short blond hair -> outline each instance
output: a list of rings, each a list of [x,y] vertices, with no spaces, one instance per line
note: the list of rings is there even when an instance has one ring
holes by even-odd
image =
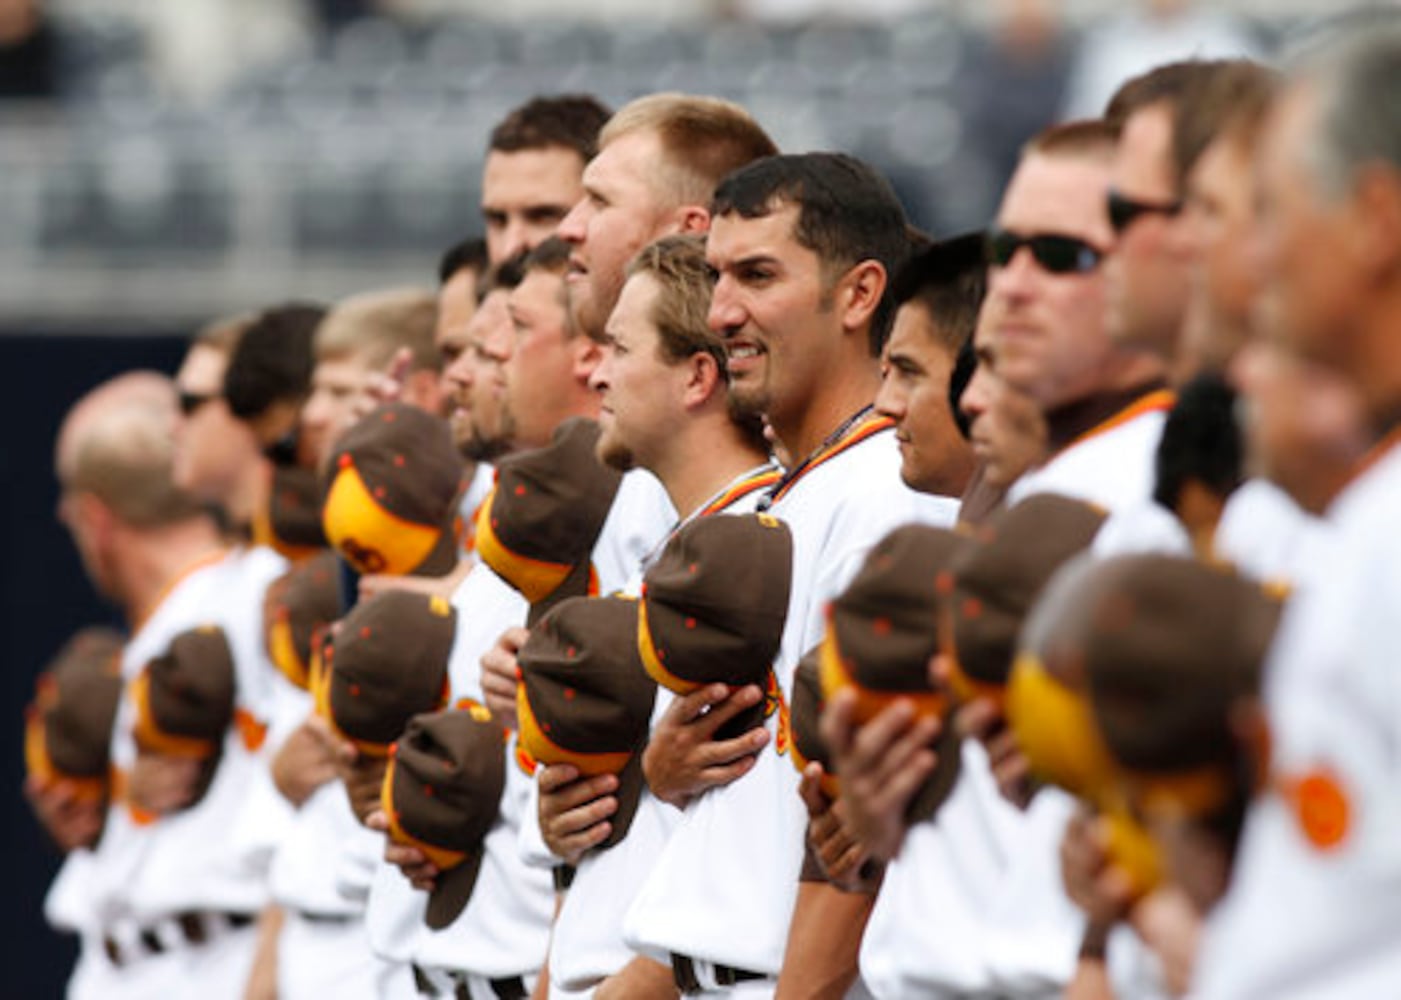
[[[314,342],[314,355],[317,362],[354,356],[364,360],[369,368],[379,369],[385,368],[400,349],[408,348],[412,355],[411,370],[441,370],[441,356],[434,343],[437,314],[437,298],[431,290],[416,288],[400,288],[358,294],[340,302],[329,311],[316,330]]]
[[[640,97],[617,111],[599,133],[600,150],[629,133],[648,132],[658,135],[666,161],[665,176],[669,190],[679,204],[708,205],[719,182],[732,171],[763,157],[776,154],[779,150],[764,130],[740,104],[718,98],[667,92]]]
[[[1083,159],[1107,163],[1113,160],[1117,146],[1119,129],[1105,119],[1081,119],[1051,126],[1037,134],[1027,142],[1022,151],[1023,158],[1035,155],[1063,158]]]
[[[250,328],[257,317],[255,313],[248,312],[216,318],[202,326],[194,335],[192,345],[206,346],[222,353],[227,357],[232,357],[245,332]]]

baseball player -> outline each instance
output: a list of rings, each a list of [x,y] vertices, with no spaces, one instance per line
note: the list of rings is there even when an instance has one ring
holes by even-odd
[[[732,173],[717,189],[706,256],[718,275],[709,320],[727,342],[732,394],[737,404],[763,411],[780,444],[796,460],[762,505],[788,523],[794,538],[793,596],[775,674],[786,694],[797,659],[819,638],[822,605],[843,584],[877,536],[895,523],[929,517],[952,522],[954,500],[924,506],[898,481],[898,453],[889,421],[869,411],[880,381],[877,361],[894,309],[885,296],[887,275],[907,254],[902,211],[883,180],[857,161],[837,155],[772,157]],[[803,992],[802,977],[828,982],[855,979],[855,945],[868,902],[852,903],[828,888],[798,887],[804,820],[792,767],[780,757],[771,732],[768,746],[740,781],[706,791],[688,803],[681,821],[626,918],[628,943],[671,965],[688,991],[771,994],[782,969]],[[697,723],[668,714],[656,732]],[[736,858],[763,858],[736,877]],[[649,770],[649,783],[658,798],[669,796]],[[816,231],[834,234],[820,241],[804,235]]]
[[[1368,95],[1392,83],[1401,42],[1394,16],[1332,39],[1300,67],[1273,114],[1260,149],[1259,173],[1264,237],[1264,293],[1278,303],[1276,334],[1286,349],[1325,365],[1345,378],[1357,394],[1370,427],[1383,436],[1327,511],[1335,539],[1286,612],[1266,672],[1266,699],[1272,738],[1270,788],[1248,815],[1232,887],[1208,925],[1194,985],[1202,996],[1380,995],[1394,991],[1401,978],[1391,913],[1398,867],[1392,836],[1397,805],[1392,745],[1395,739],[1395,533],[1390,529],[1398,488],[1396,430],[1395,274],[1375,262],[1390,254],[1396,233],[1377,222],[1376,206],[1392,204],[1398,193],[1395,156],[1382,139],[1396,131],[1391,108],[1359,131],[1356,115],[1374,106]],[[1343,250],[1366,233],[1382,257]]]
[[[257,699],[266,678],[249,620],[260,606],[261,591],[281,561],[227,553],[214,524],[172,483],[170,427],[177,399],[172,385],[154,376],[132,374],[101,386],[74,406],[60,433],[57,464],[64,490],[62,515],[96,584],[124,607],[133,631],[121,663],[128,684],[183,630],[208,622],[225,628],[237,665],[239,725],[229,728],[212,784],[197,804],[160,817],[149,812],[150,805],[178,807],[188,793],[166,796],[140,772],[133,735],[134,703],[124,698],[114,725],[111,754],[117,783],[102,835],[80,887],[65,883],[63,873],[54,889],[84,945],[70,990],[74,996],[144,996],[179,993],[195,980],[216,995],[241,996],[253,954],[253,920],[267,898],[258,870],[267,863],[265,845],[247,839],[234,821],[259,773]]]
[[[704,324],[711,290],[701,237],[673,235],[648,246],[634,259],[607,328],[608,347],[591,380],[602,396],[600,455],[613,465],[646,469],[658,475],[680,517],[676,530],[698,517],[749,511],[779,475],[769,460],[758,421],[730,413],[724,346]],[[628,990],[672,985],[672,969],[629,950],[623,939],[623,917],[680,815],[643,788],[625,839],[605,850],[594,850],[611,831],[609,816],[617,806],[615,777],[580,779],[576,769],[560,764],[542,770],[538,777],[540,830],[552,855],[577,867],[553,930],[550,957],[551,994],[561,997],[598,988],[600,995],[627,995]],[[766,737],[750,732],[723,745],[711,744],[715,767],[742,773],[753,760],[752,742]],[[707,714],[712,727],[719,727],[750,699]],[[693,714],[725,692],[703,691],[688,698]],[[654,721],[672,704],[667,692],[659,692]],[[637,594],[642,568],[637,568],[624,591]]]

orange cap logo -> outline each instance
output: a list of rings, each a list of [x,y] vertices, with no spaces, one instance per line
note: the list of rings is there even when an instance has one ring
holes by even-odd
[[[1285,779],[1284,793],[1307,840],[1318,850],[1328,851],[1337,847],[1344,841],[1350,828],[1351,808],[1347,794],[1337,779],[1327,769],[1316,769],[1296,778]]]

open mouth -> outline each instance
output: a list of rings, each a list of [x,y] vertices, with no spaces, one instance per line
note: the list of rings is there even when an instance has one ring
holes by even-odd
[[[754,361],[766,353],[762,347],[750,341],[737,341],[727,344],[728,369],[732,370],[745,367],[747,363]]]

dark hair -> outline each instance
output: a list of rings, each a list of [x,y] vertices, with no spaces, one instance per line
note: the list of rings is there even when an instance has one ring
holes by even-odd
[[[924,308],[936,328],[942,346],[955,353],[971,340],[986,291],[987,268],[984,253],[984,236],[982,232],[973,232],[932,243],[921,235],[915,245],[919,247],[892,280],[892,293],[898,307],[913,302]]]
[[[509,153],[558,147],[574,150],[586,163],[597,154],[598,133],[610,116],[610,110],[591,95],[569,94],[547,97],[536,97],[511,111],[492,131],[488,150]]]
[[[511,290],[517,287],[524,278],[527,259],[532,251],[524,249],[487,270],[484,280],[479,285],[479,301],[492,292],[500,290]]]
[[[287,303],[264,310],[252,320],[231,355],[224,379],[224,394],[232,415],[247,420],[262,414],[276,401],[299,401],[308,392],[314,361],[313,345],[315,331],[327,312],[324,306],[305,303]]]
[[[973,339],[971,337],[960,347],[950,378],[948,396],[951,412],[958,428],[965,440],[971,437],[971,419],[960,404],[963,395],[972,379],[978,364],[978,359]]]
[[[482,237],[472,237],[456,244],[447,250],[441,258],[438,267],[439,285],[445,285],[461,271],[469,270],[480,278],[485,272],[488,264],[486,242]]]
[[[873,260],[882,265],[888,278],[885,291],[873,316],[869,332],[870,354],[878,355],[887,339],[895,308],[890,283],[909,254],[908,224],[902,205],[887,181],[870,166],[849,155],[837,153],[780,154],[760,159],[729,174],[718,187],[710,210],[713,218],[734,213],[746,219],[766,216],[788,204],[799,208],[794,235],[800,245],[814,252],[832,278],[864,261]]]
[[[1185,483],[1194,480],[1224,499],[1242,483],[1243,447],[1240,431],[1235,418],[1236,393],[1220,373],[1202,373],[1182,386],[1175,405],[1168,414],[1156,455],[1156,482],[1152,499],[1169,510],[1176,511]]]

